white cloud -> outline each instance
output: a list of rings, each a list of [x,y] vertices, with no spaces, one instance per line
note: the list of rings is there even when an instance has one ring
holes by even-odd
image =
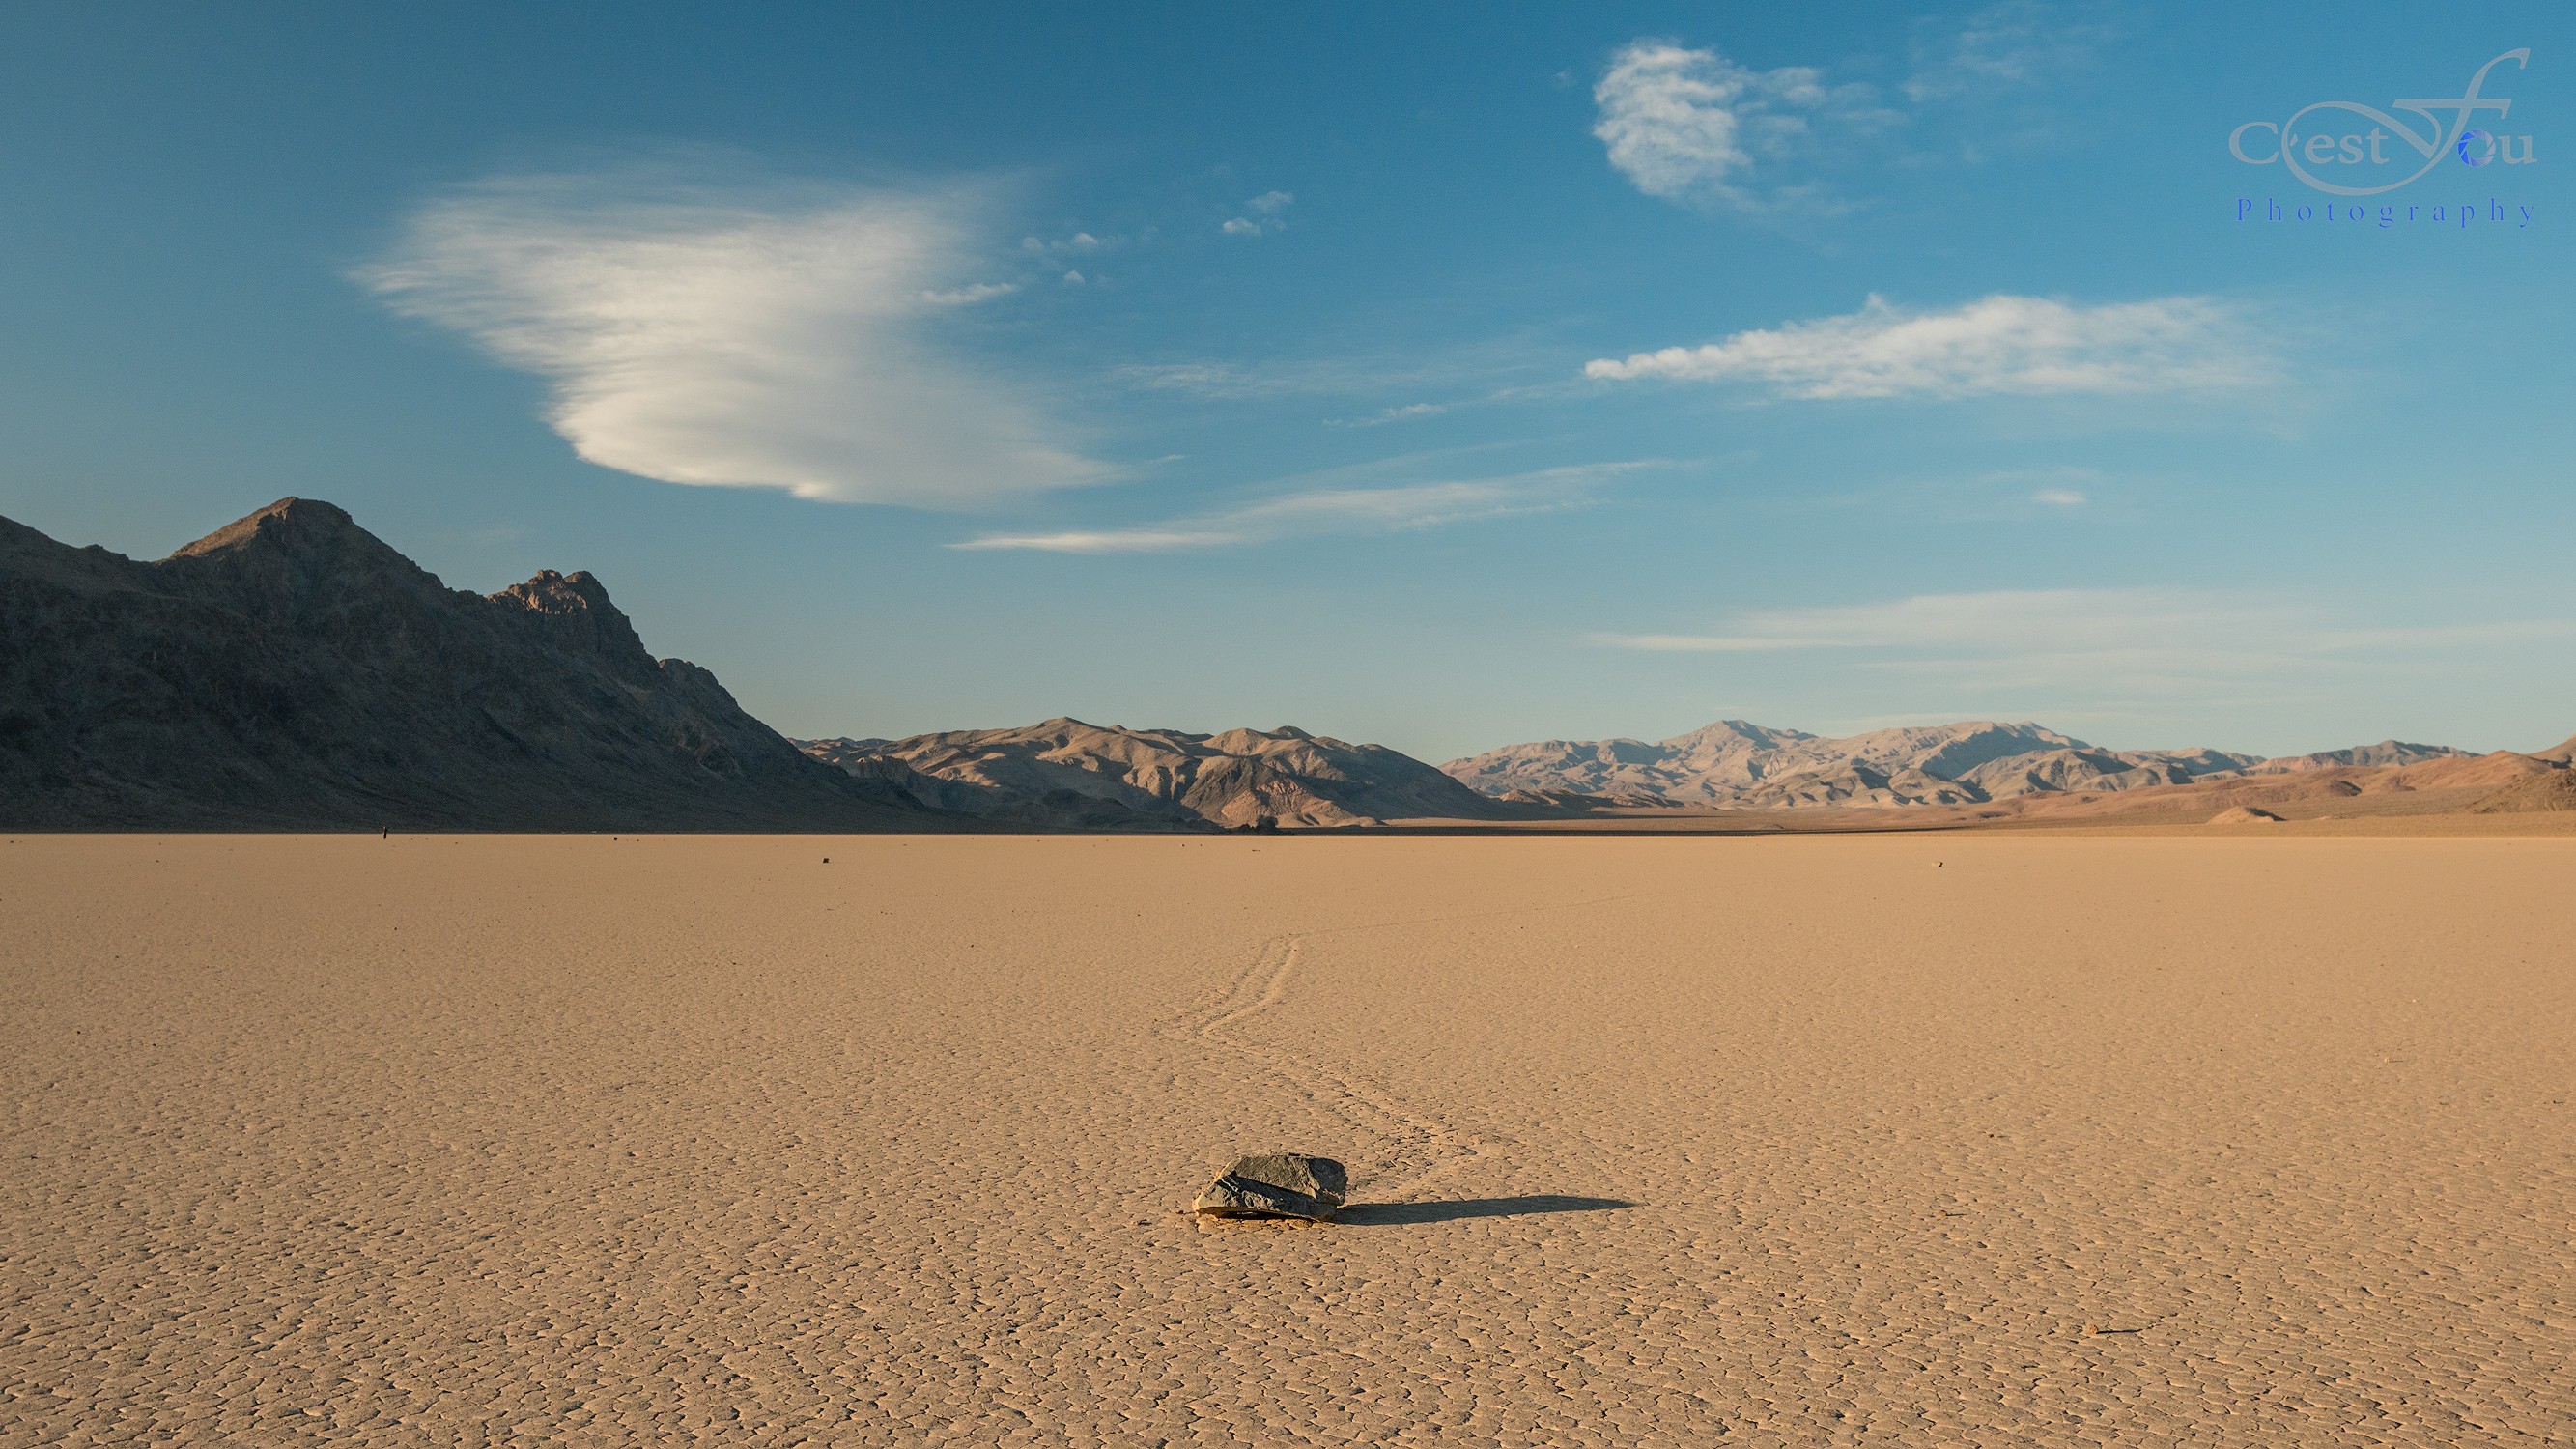
[[[1802,65],[1755,71],[1712,49],[1692,49],[1671,40],[1639,39],[1616,52],[1594,92],[1597,111],[1593,134],[1607,145],[1610,163],[1644,193],[1689,205],[1725,207],[1774,220],[1850,209],[1823,177],[1829,171],[1878,162],[1917,168],[1934,158],[1930,152],[1887,144],[1902,129],[1923,121],[1917,133],[1961,159],[1976,160],[1998,145],[2022,150],[2059,144],[2067,127],[2047,104],[2047,94],[2081,73],[2116,35],[2101,0],[2073,0],[2071,7],[2040,0],[2002,0],[1960,21],[1925,19],[1914,26],[1911,72],[1895,99],[1864,83],[1829,84],[1823,69]]]
[[[1750,612],[1713,634],[1592,634],[1587,641],[1601,647],[1651,652],[1741,654],[1825,650],[1867,652],[1866,666],[1922,674],[1950,685],[2138,695],[2181,695],[2268,684],[2305,671],[2396,668],[2408,653],[2437,659],[2478,648],[2526,649],[2535,643],[2576,638],[2576,620],[2557,619],[2395,627],[2356,624],[2351,613],[2281,592],[2136,588],[2014,591],[1918,596],[1890,602]]]
[[[1136,528],[1030,534],[997,534],[946,545],[958,550],[1014,550],[1082,554],[1157,552],[1225,546],[1245,541],[1240,535],[1220,532],[1194,532],[1155,528]]]
[[[1109,375],[1140,392],[1177,392],[1220,400],[1247,400],[1251,397],[1343,397],[1423,384],[1441,384],[1480,374],[1473,364],[1383,364],[1379,361],[1344,361],[1340,358],[1323,358],[1319,361],[1280,361],[1276,364],[1231,364],[1227,361],[1190,361],[1186,364],[1130,364]]]
[[[2267,378],[2269,363],[2233,310],[2213,298],[2179,297],[2087,307],[2032,297],[1995,295],[1947,312],[1908,312],[1871,295],[1860,312],[1736,334],[1717,343],[1590,361],[1585,376],[1616,381],[1645,378],[1766,383],[1792,398],[1829,398],[2003,394],[2134,394],[2242,387]]]
[[[1820,70],[1801,66],[1754,72],[1711,50],[1693,50],[1665,41],[1638,41],[1619,51],[1593,93],[1599,116],[1592,132],[1607,145],[1610,163],[1648,195],[1684,202],[1725,204],[1747,212],[1824,204],[1814,184],[1756,186],[1756,168],[1789,160],[1816,140],[1818,120],[1867,130],[1896,119],[1865,85],[1827,86]]]
[[[2261,597],[2178,590],[2118,590],[2000,591],[1968,594],[1924,595],[1887,603],[1759,611],[1743,615],[1729,632],[1710,635],[1593,635],[1593,642],[1613,647],[1662,651],[1721,652],[1926,646],[2072,648],[2222,634],[2240,636],[2261,620],[2282,618],[2279,602]]]
[[[1107,478],[1112,470],[1081,455],[1029,396],[937,346],[936,318],[1011,290],[1008,284],[964,283],[953,274],[976,256],[983,198],[970,187],[898,191],[825,184],[709,185],[668,170],[601,176],[517,176],[484,181],[436,198],[409,217],[391,254],[357,276],[398,312],[460,331],[502,362],[545,378],[553,389],[547,420],[588,462],[673,483],[781,488],[807,498],[948,508]]]
[[[1266,397],[1296,390],[1277,376],[1221,362],[1194,362],[1171,364],[1141,364],[1122,367],[1113,374],[1130,386],[1143,390],[1181,392],[1203,397],[1232,399]]]
[[[1249,215],[1235,217],[1222,223],[1220,230],[1226,235],[1257,236],[1286,229],[1286,221],[1278,215],[1295,201],[1293,194],[1275,190],[1248,200],[1245,205]]]
[[[1239,362],[1212,359],[1129,365],[1112,370],[1111,377],[1124,386],[1143,391],[1181,393],[1209,399],[1237,400],[1288,397],[1342,397],[1377,403],[1389,396],[1490,389],[1509,379],[1552,375],[1551,386],[1563,386],[1560,362],[1520,339],[1450,348],[1437,354],[1404,353]],[[1388,406],[1388,415],[1421,415],[1409,409],[1449,405],[1425,402]]]
[[[1913,101],[1990,98],[2000,92],[2034,86],[2082,69],[2113,35],[2112,27],[2098,21],[2065,19],[2058,8],[2035,0],[2004,0],[1972,15],[1955,29],[1929,30],[1918,36],[1914,46],[1915,71],[1902,88]]]
[[[942,290],[926,290],[921,294],[924,301],[943,306],[967,305],[1014,293],[1019,289],[1017,283],[976,283],[964,287]]]
[[[1327,419],[1327,426],[1344,427],[1370,427],[1437,416],[1449,411],[1446,406],[1427,402],[1387,407],[1372,415],[1354,419]]]
[[[1244,507],[1124,529],[988,535],[948,545],[962,550],[1016,550],[1089,554],[1159,552],[1243,545],[1328,533],[1411,531],[1471,520],[1553,510],[1573,506],[1608,477],[1650,464],[1620,463],[1562,468],[1502,477],[1375,488],[1314,488],[1285,493]]]
[[[2088,501],[2086,495],[2079,491],[2061,488],[2041,489],[2031,495],[2032,501],[2045,505],[2063,508],[2080,507]]]
[[[1095,252],[1118,244],[1120,239],[1114,236],[1105,240],[1087,232],[1078,232],[1070,237],[1051,240],[1045,240],[1033,235],[1024,237],[1021,246],[1024,251],[1040,255]]]

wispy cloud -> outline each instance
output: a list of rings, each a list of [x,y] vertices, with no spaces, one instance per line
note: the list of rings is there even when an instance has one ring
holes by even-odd
[[[971,275],[989,199],[971,185],[900,190],[817,183],[711,183],[671,166],[607,174],[505,176],[454,189],[409,216],[391,253],[357,277],[398,312],[460,331],[505,364],[545,377],[553,389],[547,420],[588,462],[684,485],[776,487],[814,499],[948,508],[1108,478],[1026,392],[939,347],[939,319],[1015,290]]]
[[[1429,403],[1414,403],[1405,405],[1388,407],[1368,416],[1350,419],[1328,419],[1326,425],[1337,427],[1370,427],[1415,420],[1441,415],[1449,410],[1446,406]]]
[[[1127,365],[1109,374],[1116,383],[1137,391],[1175,393],[1214,400],[1250,400],[1294,397],[1383,399],[1389,394],[1415,396],[1464,390],[1487,391],[1511,379],[1546,375],[1563,365],[1529,341],[1506,339],[1484,344],[1450,348],[1433,355],[1394,355],[1383,352],[1349,356],[1237,362],[1214,359]],[[1444,410],[1453,404],[1424,401],[1388,405],[1384,420],[1429,415],[1414,409]]]
[[[1127,386],[1142,390],[1184,393],[1207,398],[1244,399],[1276,396],[1292,392],[1320,390],[1304,386],[1275,370],[1250,368],[1225,362],[1208,361],[1166,364],[1137,364],[1118,368],[1113,375]]]
[[[1950,683],[2027,688],[2059,688],[2151,695],[2270,680],[2303,670],[2377,666],[2403,654],[2438,654],[2576,639],[2576,620],[2549,619],[2401,626],[2373,625],[2308,598],[2283,592],[2135,588],[2016,591],[1923,595],[1888,602],[1749,612],[1705,634],[1592,633],[1587,641],[1599,647],[1662,653],[1757,654],[1791,651],[1868,651],[1867,666],[1932,674]]]
[[[921,295],[924,301],[940,306],[968,305],[1012,294],[1018,290],[1017,283],[977,283],[962,287],[939,290],[925,290]]]
[[[1222,531],[1198,531],[1151,527],[1097,530],[1072,530],[1032,534],[994,534],[945,545],[952,549],[973,551],[1008,550],[1080,554],[1148,553],[1221,547],[1248,541],[1242,533]]]
[[[1803,65],[1754,70],[1711,48],[1693,48],[1669,39],[1640,39],[1616,51],[1595,90],[1595,136],[1606,145],[1610,163],[1643,193],[1687,205],[1723,208],[1776,221],[1854,209],[1827,174],[1875,160],[1918,164],[1927,157],[1886,142],[1909,129],[1956,139],[1955,154],[1972,160],[1985,154],[1979,136],[2025,145],[2041,144],[2055,127],[2041,122],[2049,90],[2081,72],[2116,34],[2087,0],[2068,6],[2040,0],[2002,0],[1960,21],[1928,19],[1917,23],[1911,41],[1911,73],[1894,96],[1862,82],[1831,83],[1824,67]]]
[[[1227,235],[1256,236],[1285,229],[1286,223],[1281,214],[1296,200],[1292,193],[1275,190],[1248,200],[1245,204],[1246,214],[1229,219],[1221,224],[1221,231]]]
[[[1126,528],[987,535],[949,545],[962,550],[1015,550],[1086,554],[1166,552],[1253,544],[1321,534],[1398,532],[1576,506],[1608,478],[1652,463],[1627,462],[1570,467],[1481,479],[1444,481],[1378,488],[1310,488],[1287,492],[1241,507]]]
[[[1059,255],[1095,252],[1120,245],[1123,239],[1115,236],[1105,239],[1084,231],[1079,231],[1067,237],[1046,240],[1033,235],[1024,237],[1021,245],[1023,251],[1038,255]]]
[[[2136,394],[2239,387],[2262,381],[2271,371],[2262,350],[2233,308],[2213,298],[2175,297],[2086,307],[2035,297],[1996,295],[1944,312],[1903,311],[1873,294],[1859,312],[1734,334],[1720,342],[1590,361],[1585,376],[1614,382],[1647,378],[1767,384],[1785,396],[1808,399],[1999,394]]]
[[[2087,648],[2181,637],[2238,639],[2285,623],[2291,616],[2282,600],[2184,590],[2127,589],[2113,590],[2006,591],[1916,596],[1892,602],[1751,612],[1738,618],[1726,632],[1713,634],[1592,635],[1591,642],[1609,647],[1676,652],[1720,652],[1944,646],[1984,648]]]
[[[2031,87],[2081,71],[2115,34],[2114,27],[2091,15],[2073,16],[2041,0],[2003,0],[1952,26],[1928,21],[1918,31],[1913,46],[1914,72],[1902,88],[1909,99],[1920,102],[1992,96],[2003,91]]]
[[[1758,173],[1791,161],[1818,140],[1820,124],[1865,131],[1897,120],[1867,84],[1827,85],[1822,71],[1806,66],[1753,71],[1710,49],[1690,49],[1669,41],[1643,40],[1620,49],[1593,94],[1599,112],[1593,134],[1606,144],[1610,163],[1646,194],[1692,204],[1720,204],[1751,212],[1823,204],[1821,189],[1812,182],[1765,181]]]

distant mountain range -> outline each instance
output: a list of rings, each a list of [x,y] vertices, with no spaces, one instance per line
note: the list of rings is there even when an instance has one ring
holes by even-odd
[[[2393,766],[2463,756],[2453,748],[2394,742],[2278,759],[2213,749],[2125,751],[2101,748],[2032,723],[1973,722],[1887,729],[1836,739],[1728,719],[1657,743],[1634,740],[1550,741],[1511,746],[1448,763],[1442,770],[1482,794],[1509,801],[1778,810],[1818,807],[1869,808],[1970,804],[2044,794],[2119,792],[2221,778],[2363,766]]]
[[[590,574],[546,572],[490,596],[450,589],[329,504],[288,498],[152,563],[65,544],[0,518],[0,824],[23,828],[609,830],[1176,829],[1340,828],[1409,820],[1542,823],[1680,808],[1750,811],[1925,809],[1908,820],[2200,816],[2214,809],[2308,809],[2367,794],[2413,809],[2576,810],[2576,740],[2532,756],[2395,742],[2270,760],[2222,750],[2110,751],[2028,722],[1905,727],[1834,739],[1728,720],[1667,740],[1552,741],[1512,746],[1434,768],[1391,749],[1282,728],[1205,734],[1049,720],[1033,726],[880,739],[787,740],[745,712],[706,669],[651,654]]]
[[[1334,827],[1377,824],[1400,818],[1490,819],[1518,813],[1459,784],[1435,768],[1381,745],[1351,744],[1288,727],[1207,734],[1097,726],[1058,717],[1024,728],[948,732],[895,740],[828,739],[801,742],[806,752],[862,778],[890,783],[924,805],[989,821],[1083,828]]]
[[[0,822],[23,827],[853,830],[936,825],[938,817],[901,792],[820,765],[743,711],[710,673],[681,659],[656,660],[590,574],[547,572],[489,597],[450,589],[327,503],[286,498],[154,563],[67,545],[0,518]]]

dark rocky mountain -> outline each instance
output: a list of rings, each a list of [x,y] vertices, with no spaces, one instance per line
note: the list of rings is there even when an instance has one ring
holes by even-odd
[[[864,778],[896,785],[926,805],[1000,822],[1091,828],[1257,827],[1263,820],[1297,828],[1372,825],[1395,819],[1486,819],[1516,817],[1530,810],[1479,795],[1431,766],[1383,746],[1348,743],[1286,727],[1271,731],[1238,729],[1212,735],[1096,726],[1061,717],[1023,728],[948,732],[894,741],[824,740],[804,742],[807,752]]]
[[[328,503],[286,498],[154,563],[64,544],[0,518],[0,822],[31,827],[819,830],[917,828],[938,819],[903,792],[823,766],[743,711],[710,673],[681,659],[655,660],[592,575],[548,572],[489,597],[448,588]]]

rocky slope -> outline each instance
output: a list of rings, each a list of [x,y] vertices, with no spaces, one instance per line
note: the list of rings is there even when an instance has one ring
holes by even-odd
[[[894,785],[924,805],[994,821],[1087,828],[1257,827],[1264,820],[1291,827],[1341,827],[1408,818],[1491,819],[1516,813],[1421,762],[1382,746],[1344,742],[1285,727],[1266,732],[1243,728],[1212,735],[1096,726],[1061,717],[1023,728],[949,732],[895,740],[820,740],[803,742],[807,753],[861,778]]]
[[[2402,764],[2329,765],[2309,768],[2216,773],[2178,785],[2114,793],[2070,792],[2025,795],[1957,811],[1962,821],[2012,819],[2035,822],[2104,823],[2200,820],[2213,810],[2243,806],[2299,819],[2500,809],[2557,809],[2545,803],[2488,805],[2492,801],[2542,800],[2565,793],[2566,766],[2510,750],[2479,756],[2456,752]]]
[[[286,498],[154,563],[64,544],[0,519],[0,821],[33,827],[581,829],[860,829],[921,824],[934,818],[904,793],[823,767],[743,711],[710,673],[681,659],[655,660],[593,576],[547,572],[489,597],[448,588],[328,503]]]
[[[1500,798],[1563,801],[1578,795],[1609,804],[1769,810],[1830,806],[1868,808],[1970,804],[2028,796],[2155,789],[2220,777],[2398,766],[2461,756],[2455,749],[2392,742],[2278,759],[2212,749],[2125,751],[2102,749],[2033,723],[1972,722],[1894,728],[1834,739],[1735,721],[1724,721],[1666,740],[1549,741],[1508,747],[1448,763],[1442,770],[1480,792]]]
[[[2499,814],[2576,811],[2576,771],[2562,767],[2550,773],[2524,778],[2476,801],[2470,808],[2477,813]]]
[[[2576,764],[2576,737],[2572,737],[2558,745],[2536,753],[2534,758],[2562,765]]]

